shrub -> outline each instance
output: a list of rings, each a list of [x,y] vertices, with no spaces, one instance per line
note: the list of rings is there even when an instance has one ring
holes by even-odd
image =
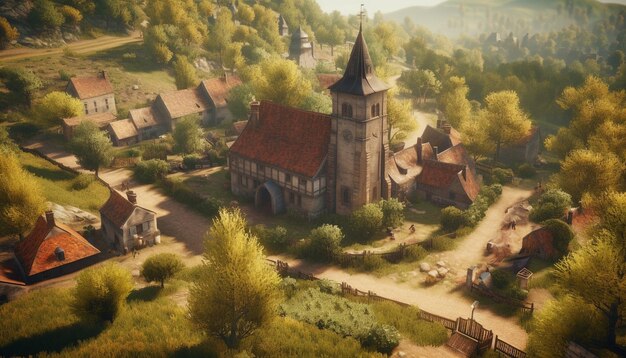
[[[506,184],[511,183],[514,176],[513,170],[509,169],[499,168],[494,168],[492,171],[491,175],[491,179],[493,183],[498,184]]]
[[[153,183],[160,179],[164,179],[169,171],[169,164],[163,160],[155,159],[150,159],[152,160],[143,161],[137,164],[134,169],[134,175],[140,182],[145,183]]]
[[[68,72],[63,69],[60,69],[59,72],[59,76],[61,80],[65,81],[69,81],[74,75]]]
[[[187,170],[191,170],[196,169],[196,167],[200,161],[200,156],[195,154],[190,154],[192,155],[187,155],[183,157],[183,164]]]
[[[359,209],[353,212],[350,218],[350,230],[352,239],[361,242],[365,242],[372,238],[375,233],[381,229],[383,222],[383,213],[378,205],[371,203],[363,206]]]
[[[506,288],[504,292],[506,296],[519,300],[524,301],[528,296],[528,291],[520,288],[513,284],[512,284],[507,288]]]
[[[518,176],[522,178],[531,178],[535,176],[536,174],[536,169],[531,165],[527,163],[523,163],[525,164],[520,165],[517,170]]]
[[[387,261],[379,255],[372,255],[370,254],[365,256],[357,268],[362,271],[369,272],[377,270],[387,265]]]
[[[73,7],[67,5],[63,5],[60,9],[61,14],[64,16],[66,24],[67,23],[76,25],[78,24],[82,21],[83,17],[80,11],[77,9]]]
[[[420,346],[440,346],[446,343],[448,339],[447,329],[440,323],[430,322],[420,319],[420,311],[418,307],[414,306],[404,307],[392,302],[384,301],[382,302],[377,302],[371,305],[378,322],[382,324],[390,325],[396,327],[403,336]]]
[[[411,246],[410,246],[405,249],[404,258],[405,261],[412,262],[421,260],[428,255],[428,251],[426,249],[419,245],[413,245]]]
[[[136,53],[132,52],[127,52],[122,55],[122,58],[125,60],[135,60],[137,56]]]
[[[73,309],[78,316],[86,318],[112,322],[118,314],[133,286],[130,272],[118,264],[108,263],[104,265],[83,270],[76,279],[77,284],[74,293]]]
[[[40,130],[38,126],[34,124],[25,122],[21,122],[14,125],[9,128],[9,134],[11,138],[18,142],[34,137]]]
[[[317,284],[320,291],[321,292],[329,294],[336,294],[340,291],[339,290],[338,284],[330,280],[327,279],[317,280]]]
[[[566,211],[572,204],[571,196],[567,193],[558,189],[549,189],[541,195],[538,201],[533,207],[529,215],[530,220],[534,222],[540,222],[551,219],[558,219],[562,218]]]
[[[334,225],[324,224],[312,230],[310,236],[310,240],[306,254],[308,257],[322,261],[330,261],[341,252],[340,244],[344,237],[343,233],[339,227]]]
[[[510,272],[501,269],[497,270],[491,272],[492,279],[492,283],[495,288],[503,290],[510,286],[515,280],[513,276]]]
[[[19,31],[15,27],[11,26],[11,25],[7,19],[3,17],[0,17],[0,49],[4,49],[7,45],[13,41],[18,39],[19,35]]]
[[[63,15],[59,12],[52,1],[46,0],[35,0],[34,5],[28,16],[29,23],[33,24],[40,28],[56,28],[60,26],[64,23],[64,19]]]
[[[467,224],[466,220],[466,216],[463,211],[453,206],[449,206],[441,210],[440,224],[444,231],[448,232],[452,232]]]
[[[72,185],[72,189],[77,191],[86,189],[94,180],[94,177],[90,175],[84,174],[80,174],[73,180]]]
[[[391,354],[392,350],[399,345],[399,338],[400,338],[398,330],[394,327],[389,325],[381,325],[377,324],[369,329],[366,335],[360,337],[362,346],[368,348],[372,348],[381,353]]]
[[[167,155],[170,150],[169,146],[165,143],[151,143],[143,145],[142,150],[143,151],[142,156],[142,160],[149,160],[154,159],[167,160]]]
[[[282,279],[280,283],[280,287],[284,292],[286,296],[288,299],[294,296],[298,289],[298,287],[296,279],[288,277]]]
[[[401,226],[404,221],[404,204],[399,201],[395,198],[385,200],[385,199],[379,201],[378,203],[383,214],[383,221],[382,226],[395,228]]]
[[[164,286],[164,282],[173,276],[184,268],[184,265],[182,261],[177,255],[170,253],[161,253],[149,257],[143,264],[141,270],[141,274],[147,282],[159,282],[162,289]]]
[[[260,224],[253,227],[252,230],[253,234],[258,237],[260,242],[266,247],[272,250],[277,250],[284,249],[289,242],[288,234],[287,229],[281,226],[277,226],[273,228],[267,228],[264,224]]]
[[[573,240],[575,234],[574,233],[569,225],[562,221],[557,219],[552,219],[545,221],[541,224],[553,235],[553,242],[554,248],[558,251],[561,256],[567,254],[570,242]]]
[[[179,179],[171,179],[165,178],[160,181],[161,186],[165,192],[176,200],[184,204],[189,206],[208,217],[212,217],[216,215],[223,203],[218,199],[210,197],[199,199],[197,193],[192,190]]]

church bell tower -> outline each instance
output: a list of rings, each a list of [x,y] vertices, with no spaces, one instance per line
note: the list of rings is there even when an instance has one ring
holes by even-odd
[[[387,119],[387,92],[390,87],[375,75],[373,65],[360,26],[358,34],[343,77],[329,88],[331,93],[333,108],[331,118],[331,134],[328,157],[328,210],[341,214],[348,214],[366,204],[377,201],[386,196],[383,192],[385,186],[385,160],[389,154]]]

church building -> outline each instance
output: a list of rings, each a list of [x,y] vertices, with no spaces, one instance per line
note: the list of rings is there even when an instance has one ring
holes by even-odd
[[[243,197],[254,198],[255,206],[276,214],[292,210],[313,218],[325,212],[348,214],[366,204],[394,196],[402,199],[417,191],[425,198],[442,204],[466,207],[475,197],[480,184],[475,179],[473,164],[462,148],[453,148],[460,143],[450,144],[450,152],[441,155],[422,143],[421,137],[415,145],[395,154],[388,147],[387,98],[389,86],[376,76],[366,43],[360,29],[343,76],[329,88],[332,99],[332,113],[328,115],[287,107],[266,101],[252,102],[250,118],[244,130],[230,149],[229,160],[232,193]],[[431,135],[432,140],[451,140],[445,130],[434,129],[442,133]]]

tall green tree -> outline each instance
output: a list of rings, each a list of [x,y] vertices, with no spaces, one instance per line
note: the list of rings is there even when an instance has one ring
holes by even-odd
[[[43,29],[56,29],[64,23],[64,17],[57,9],[52,1],[48,0],[35,0],[31,11],[29,12],[28,17],[29,23],[33,24],[36,27]]]
[[[515,92],[511,91],[502,91],[489,94],[485,99],[485,108],[478,114],[484,118],[479,123],[483,125],[480,129],[485,132],[487,137],[495,143],[495,147],[494,160],[498,162],[501,146],[511,144],[528,133],[531,126],[531,122],[527,115],[523,112],[519,105],[519,98]]]
[[[70,144],[71,151],[77,158],[80,165],[85,169],[94,171],[97,178],[99,170],[102,167],[110,164],[113,158],[113,151],[112,142],[105,132],[101,131],[93,122],[87,121],[83,121],[78,125],[74,131],[74,136]]]
[[[417,123],[412,114],[412,106],[410,100],[403,100],[396,97],[394,92],[390,91],[388,95],[387,110],[388,141],[391,145],[402,141],[407,138],[409,134],[417,130]]]
[[[172,134],[175,144],[174,150],[180,153],[190,154],[201,152],[204,148],[204,144],[205,144],[202,130],[199,123],[199,118],[194,115],[181,118],[177,121],[176,126]]]
[[[460,128],[463,123],[471,118],[472,107],[467,97],[470,88],[467,86],[463,77],[451,76],[443,87],[439,101],[439,105],[448,121],[453,127]]]
[[[573,150],[561,163],[561,171],[555,175],[558,184],[563,190],[571,195],[575,203],[583,198],[585,194],[596,196],[607,190],[616,190],[619,186],[624,165],[617,156],[611,153],[598,153],[588,150]]]
[[[146,281],[151,282],[155,281],[160,283],[161,288],[163,288],[165,281],[169,279],[184,268],[184,265],[180,257],[172,253],[161,253],[149,257],[142,265],[141,274],[145,279]]]
[[[3,17],[0,17],[0,49],[5,49],[8,45],[12,41],[16,40],[19,36],[19,31],[9,23],[7,19]]]
[[[14,153],[0,148],[0,236],[9,235],[19,235],[20,237],[32,226],[39,215],[41,215],[45,208],[45,200],[42,194],[39,186],[35,179],[27,172],[23,169]]]
[[[261,326],[274,318],[277,314],[278,305],[281,299],[278,287],[280,280],[273,268],[267,264],[262,250],[256,237],[250,235],[241,212],[237,209],[232,210],[221,209],[211,228],[205,237],[205,248],[204,259],[198,279],[190,290],[189,305],[191,320],[201,329],[209,335],[220,339],[232,350],[240,345],[241,340],[251,335]]]
[[[177,89],[185,89],[193,87],[198,84],[198,80],[196,74],[196,70],[194,66],[190,63],[186,56],[180,55],[176,57],[176,60],[173,65],[174,69],[174,73],[175,81]]]
[[[30,107],[33,95],[36,90],[42,87],[42,82],[40,78],[35,75],[32,71],[21,68],[16,68],[6,67],[1,69],[0,70],[0,77],[6,86],[12,93],[17,101],[21,102]]]
[[[60,125],[63,118],[69,118],[78,116],[84,113],[83,103],[78,99],[71,96],[64,92],[54,91],[47,94],[35,104],[34,111],[37,115],[37,119],[49,125]]]
[[[417,97],[423,104],[428,96],[433,96],[439,93],[441,89],[441,83],[436,76],[431,70],[408,70],[403,72],[398,80],[398,84],[414,96]]]
[[[274,57],[263,61],[259,65],[253,66],[245,73],[244,77],[250,81],[256,98],[260,100],[269,100],[279,104],[295,107],[301,107],[306,99],[310,94],[312,90],[312,85],[309,79],[305,77],[296,64],[292,61],[285,59]]]
[[[469,120],[462,123],[460,128],[463,145],[471,154],[475,160],[488,157],[495,151],[496,147],[493,141],[489,138],[488,133],[484,130],[488,125],[486,116],[475,115]]]
[[[233,22],[231,13],[228,9],[224,7],[218,12],[214,27],[212,33],[212,39],[211,43],[215,45],[220,56],[221,63],[224,64],[225,51],[231,41],[233,34],[235,30],[235,23]]]

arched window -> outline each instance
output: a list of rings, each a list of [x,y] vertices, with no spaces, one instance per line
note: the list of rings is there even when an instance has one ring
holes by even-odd
[[[371,106],[371,117],[375,117],[380,116],[380,104],[376,104]]]
[[[377,104],[375,105],[376,109],[376,116],[380,116],[380,104]]]
[[[371,117],[375,117],[376,115],[376,105],[372,105],[371,108]]]
[[[350,119],[353,115],[352,107],[351,105],[347,103],[343,103],[342,106],[342,115],[345,117],[349,117]]]

